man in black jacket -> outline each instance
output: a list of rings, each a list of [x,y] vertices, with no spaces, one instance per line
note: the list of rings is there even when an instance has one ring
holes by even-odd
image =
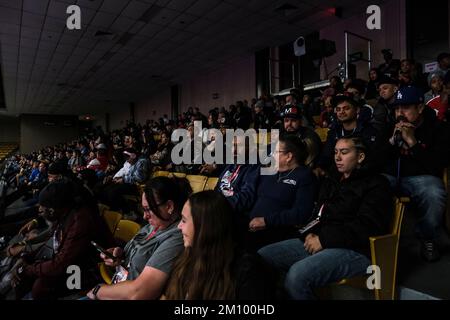
[[[446,205],[446,193],[442,178],[443,169],[448,165],[449,153],[449,133],[446,125],[437,121],[434,111],[424,106],[423,94],[420,89],[412,86],[400,88],[396,94],[396,98],[393,104],[397,121],[390,142],[391,146],[387,156],[390,160],[384,171],[389,179],[392,186],[397,188],[400,193],[408,195],[417,206],[421,218],[417,226],[417,234],[422,241],[421,254],[426,261],[433,261],[439,259],[439,254],[435,242],[443,222],[443,216]]]
[[[368,153],[370,160],[369,166],[373,167],[379,167],[381,159],[379,157],[380,150],[384,148],[385,144],[377,130],[367,121],[362,121],[358,118],[359,110],[359,103],[350,96],[342,95],[338,95],[333,98],[332,103],[334,107],[338,122],[328,131],[327,139],[319,159],[315,174],[318,176],[324,176],[333,164],[334,150],[336,141],[342,137],[353,136],[361,137],[368,149]]]
[[[399,86],[398,84],[398,80],[385,76],[384,76],[377,82],[380,98],[376,104],[373,109],[373,118],[370,123],[380,132],[385,132],[389,126],[392,122],[391,111],[390,105],[394,102],[395,98],[395,94],[397,91]]]
[[[281,112],[281,116],[283,120],[284,128],[283,132],[296,135],[304,142],[307,148],[308,156],[305,161],[305,165],[311,168],[315,167],[321,148],[322,144],[320,138],[317,133],[313,130],[307,127],[303,126],[302,121],[302,113],[300,109],[296,106],[287,104]]]

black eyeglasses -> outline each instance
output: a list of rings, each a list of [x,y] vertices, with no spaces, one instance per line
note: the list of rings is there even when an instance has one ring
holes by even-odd
[[[149,207],[142,207],[145,214],[146,213],[151,214],[149,213],[154,212],[158,210],[154,210]],[[155,209],[166,203],[168,201],[166,201],[159,203],[155,203]]]

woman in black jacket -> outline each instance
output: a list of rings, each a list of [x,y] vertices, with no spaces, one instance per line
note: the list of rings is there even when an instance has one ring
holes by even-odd
[[[273,244],[260,249],[258,253],[269,263],[286,275],[284,286],[292,299],[310,299],[314,297],[313,289],[353,276],[364,274],[370,264],[369,237],[387,233],[393,210],[392,195],[389,190],[388,182],[383,176],[366,171],[363,165],[366,158],[366,149],[360,138],[350,137],[344,137],[337,141],[335,149],[335,161],[337,172],[325,180],[320,192],[314,219],[306,226],[300,230],[300,239],[293,239]]]

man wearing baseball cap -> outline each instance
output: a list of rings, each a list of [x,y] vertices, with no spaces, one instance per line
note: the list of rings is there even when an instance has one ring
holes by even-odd
[[[380,96],[380,98],[376,104],[373,109],[373,118],[370,123],[380,132],[385,131],[393,120],[391,114],[391,109],[390,105],[394,102],[395,98],[395,94],[399,88],[398,80],[386,76],[382,76],[377,83]]]
[[[308,153],[308,156],[304,164],[312,168],[316,165],[317,159],[320,153],[321,147],[321,141],[319,135],[311,129],[302,125],[302,112],[297,106],[287,104],[282,110],[280,115],[283,120],[283,133],[293,134],[299,136],[306,145]]]
[[[392,132],[392,136],[389,141],[391,145],[387,158],[389,159],[388,165],[384,171],[392,186],[398,190],[400,194],[409,196],[416,205],[421,218],[418,223],[416,229],[421,242],[421,256],[427,261],[436,261],[440,256],[436,242],[442,226],[447,194],[442,179],[443,169],[448,166],[449,152],[449,133],[446,125],[437,121],[435,112],[424,105],[424,99],[422,91],[418,88],[411,86],[400,87],[395,95],[395,99],[392,105],[395,111],[396,123]]]

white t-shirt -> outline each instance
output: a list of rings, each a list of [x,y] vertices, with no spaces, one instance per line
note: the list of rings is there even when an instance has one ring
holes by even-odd
[[[128,161],[126,161],[121,169],[114,175],[113,179],[120,178],[124,177],[129,172],[131,165]]]

